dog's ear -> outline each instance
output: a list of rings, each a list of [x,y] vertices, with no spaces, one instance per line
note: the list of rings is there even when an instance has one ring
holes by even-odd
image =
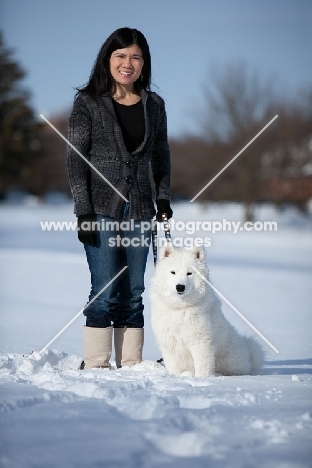
[[[191,251],[195,258],[202,262],[206,261],[205,260],[205,255],[203,247],[194,247]]]
[[[165,257],[169,257],[173,252],[174,249],[173,248],[171,244],[172,243],[167,243],[169,244],[165,246],[160,250],[160,254],[159,256],[160,260],[164,259]]]

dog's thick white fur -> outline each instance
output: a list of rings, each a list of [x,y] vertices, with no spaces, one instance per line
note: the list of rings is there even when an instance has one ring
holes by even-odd
[[[263,364],[263,351],[260,345],[254,338],[240,335],[237,331],[225,318],[221,309],[221,303],[215,292],[207,283],[192,267],[201,273],[205,278],[209,279],[205,258],[204,251],[201,247],[188,250],[181,248],[164,247],[161,251],[160,256],[151,285],[151,311],[152,327],[162,354],[168,372],[177,376],[183,375],[192,375],[196,377],[204,377],[211,376],[215,373],[226,375],[236,375],[255,374],[259,372]]]

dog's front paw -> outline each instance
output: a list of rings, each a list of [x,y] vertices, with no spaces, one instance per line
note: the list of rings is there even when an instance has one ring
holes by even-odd
[[[216,376],[216,375],[214,371],[205,370],[203,371],[195,371],[195,377],[204,378],[212,377]]]
[[[194,374],[190,371],[183,371],[180,376],[183,377],[194,377]]]

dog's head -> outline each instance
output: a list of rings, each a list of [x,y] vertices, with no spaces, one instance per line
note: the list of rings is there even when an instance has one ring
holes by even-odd
[[[194,304],[200,300],[206,291],[207,284],[204,278],[208,278],[208,268],[206,268],[204,251],[202,247],[195,247],[191,250],[187,250],[183,248],[174,248],[171,246],[167,246],[161,249],[159,261],[156,267],[155,274],[152,282],[154,290],[162,297],[164,301],[169,303],[174,307],[182,307],[186,305]]]

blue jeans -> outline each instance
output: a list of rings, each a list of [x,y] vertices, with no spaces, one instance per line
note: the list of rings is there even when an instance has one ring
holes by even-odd
[[[97,248],[86,244],[84,246],[91,275],[91,292],[89,296],[89,302],[126,264],[128,268],[83,311],[86,318],[86,326],[104,328],[112,325],[116,328],[124,327],[137,328],[142,328],[144,325],[142,293],[144,292],[144,278],[151,237],[151,220],[132,221],[133,230],[120,230],[120,224],[118,228],[101,229],[97,234],[99,238]],[[106,227],[108,221],[120,223],[126,219],[127,211],[125,211],[123,220],[118,221],[112,218],[97,215],[97,221]],[[141,227],[144,222],[145,232],[141,233]]]

